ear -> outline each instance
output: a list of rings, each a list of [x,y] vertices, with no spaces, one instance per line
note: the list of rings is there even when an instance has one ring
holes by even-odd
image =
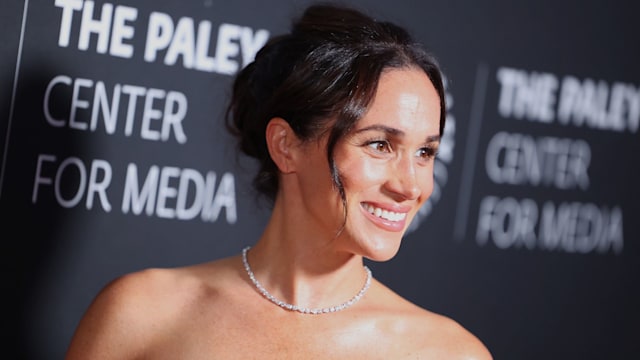
[[[295,149],[298,144],[298,139],[292,128],[290,126],[283,118],[275,117],[270,120],[266,128],[265,136],[267,145],[271,158],[282,173],[291,173],[295,171],[294,155]]]

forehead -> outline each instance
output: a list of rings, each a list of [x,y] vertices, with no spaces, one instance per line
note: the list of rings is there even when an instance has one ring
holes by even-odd
[[[379,124],[395,128],[409,134],[418,132],[422,136],[438,135],[440,118],[440,99],[430,79],[421,69],[411,68],[385,70],[381,75],[375,95],[367,112],[355,127],[359,128]]]

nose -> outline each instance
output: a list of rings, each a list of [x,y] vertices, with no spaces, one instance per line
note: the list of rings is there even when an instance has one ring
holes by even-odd
[[[412,156],[400,156],[394,160],[395,166],[390,167],[390,173],[387,182],[385,183],[385,187],[390,194],[398,201],[407,200],[414,200],[418,198],[421,192],[418,180],[418,176],[415,162]]]

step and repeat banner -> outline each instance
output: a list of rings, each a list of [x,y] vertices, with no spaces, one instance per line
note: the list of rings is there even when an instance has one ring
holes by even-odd
[[[418,305],[454,318],[478,336],[498,359],[624,359],[639,352],[640,294],[640,190],[640,51],[637,22],[640,5],[631,1],[454,1],[450,2],[370,1],[347,1],[377,17],[402,24],[440,60],[447,82],[448,124],[436,166],[434,194],[411,225],[398,255],[388,262],[370,264],[375,276]],[[172,1],[7,0],[0,5],[2,27],[0,53],[0,236],[2,245],[3,293],[2,351],[22,359],[61,359],[78,321],[97,292],[116,276],[145,268],[181,266],[235,255],[258,238],[270,212],[249,187],[256,165],[237,155],[222,122],[233,75],[250,61],[267,39],[284,31],[308,1]]]

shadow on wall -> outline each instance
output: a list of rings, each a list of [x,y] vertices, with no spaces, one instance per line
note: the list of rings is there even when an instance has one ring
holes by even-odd
[[[50,153],[62,155],[78,153],[81,144],[68,132],[61,131],[47,124],[44,117],[42,102],[47,85],[53,72],[41,63],[25,67],[21,71],[22,77],[16,90],[13,117],[9,119],[12,98],[2,99],[0,111],[8,120],[2,128],[7,130],[10,136],[3,136],[9,143],[2,148],[7,149],[2,166],[4,171],[0,199],[0,214],[3,272],[5,276],[3,295],[3,311],[8,318],[2,321],[3,354],[14,354],[14,359],[42,359],[36,342],[31,339],[34,330],[33,318],[35,301],[45,283],[45,275],[51,271],[52,261],[63,247],[58,234],[66,220],[65,209],[56,203],[53,191],[41,192],[34,203],[34,183],[38,166],[38,159],[41,155]],[[62,114],[70,109],[63,109],[62,104],[69,104],[69,98],[50,98],[50,108],[53,114]],[[3,84],[12,83],[13,70],[11,74],[2,74]],[[60,194],[68,194],[74,190],[63,186]],[[38,299],[39,303],[46,303],[46,299]],[[50,173],[55,173],[55,169],[46,169]],[[70,92],[61,96],[71,97]],[[50,328],[55,329],[55,324],[49,324]]]

